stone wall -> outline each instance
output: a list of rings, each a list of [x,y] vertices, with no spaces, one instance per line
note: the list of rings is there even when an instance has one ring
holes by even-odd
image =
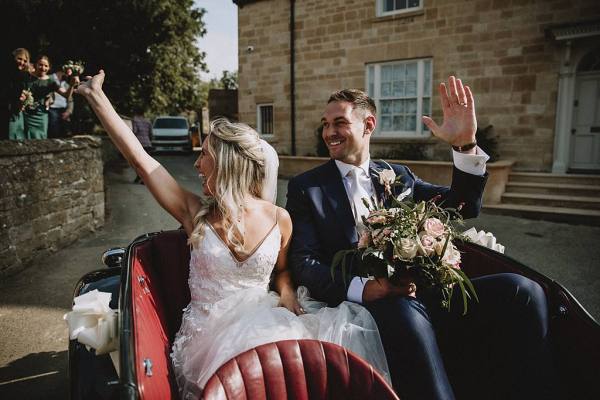
[[[441,82],[450,74],[456,74],[472,87],[476,97],[479,126],[493,125],[499,144],[498,153],[502,159],[516,159],[516,169],[548,171],[552,165],[559,67],[562,49],[546,32],[547,27],[600,18],[600,9],[597,0],[534,0],[520,1],[482,0],[466,1],[444,0],[423,0],[423,10],[406,15],[376,17],[376,0],[337,0],[323,1],[308,0],[295,2],[296,62],[296,119],[297,155],[315,154],[316,140],[314,135],[326,101],[332,91],[347,87],[365,88],[367,63],[426,58],[433,59],[433,83]],[[256,104],[273,102],[275,119],[274,146],[283,154],[289,154],[291,148],[289,115],[290,105],[289,0],[270,0],[251,2],[238,9],[240,120],[252,125],[256,124]],[[434,147],[427,153],[438,159],[450,159],[449,147],[433,139],[418,139],[417,143]],[[416,142],[408,139],[396,139],[386,142],[374,140],[373,153],[398,144]],[[433,119],[441,120],[439,97],[433,89]]]
[[[79,237],[104,225],[105,202],[101,140],[93,137],[81,136],[66,140],[0,141],[0,277],[15,273],[51,252],[76,241]]]

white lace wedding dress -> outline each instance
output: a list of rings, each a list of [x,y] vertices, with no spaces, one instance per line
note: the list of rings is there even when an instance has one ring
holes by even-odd
[[[171,356],[178,385],[183,399],[198,398],[205,384],[215,371],[228,360],[245,351],[259,345],[280,340],[308,338],[337,343],[360,355],[369,362],[389,381],[389,372],[383,349],[375,323],[368,311],[358,304],[345,302],[334,308],[327,308],[325,304],[308,299],[306,289],[299,288],[299,301],[308,314],[297,316],[285,308],[278,306],[279,297],[276,293],[268,291],[269,280],[279,252],[281,236],[277,223],[249,257],[241,261],[237,259],[211,226],[207,224],[201,245],[191,251],[189,282],[191,301],[184,311],[181,327],[174,341]]]

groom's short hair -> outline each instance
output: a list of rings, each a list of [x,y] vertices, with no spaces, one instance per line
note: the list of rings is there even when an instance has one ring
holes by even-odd
[[[376,106],[374,101],[364,92],[360,90],[356,89],[342,89],[344,90],[337,91],[331,94],[327,103],[339,101],[343,101],[351,103],[353,105],[353,109],[357,109],[356,108],[369,111],[371,114],[376,115]]]

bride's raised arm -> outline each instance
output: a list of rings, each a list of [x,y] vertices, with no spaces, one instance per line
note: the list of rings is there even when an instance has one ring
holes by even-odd
[[[102,89],[105,73],[101,70],[95,77],[87,77],[86,81],[80,84],[75,92],[85,97],[115,145],[142,179],[152,194],[163,208],[182,224],[189,236],[193,229],[193,218],[200,206],[200,197],[182,188],[162,165],[148,154],[130,129],[118,115]]]

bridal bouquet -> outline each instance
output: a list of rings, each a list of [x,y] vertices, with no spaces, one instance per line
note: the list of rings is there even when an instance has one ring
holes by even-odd
[[[84,63],[81,61],[76,61],[68,60],[62,67],[63,72],[68,76],[77,76],[81,75],[84,71]]]
[[[457,288],[461,291],[464,311],[466,314],[468,299],[472,297],[477,298],[474,287],[460,266],[461,254],[453,243],[456,239],[464,239],[454,226],[462,224],[462,218],[455,209],[443,208],[435,203],[438,197],[426,202],[422,201],[417,203],[392,197],[392,208],[387,208],[363,198],[363,201],[370,211],[367,217],[363,217],[364,229],[360,232],[358,248],[337,252],[332,262],[332,270],[340,266],[345,273],[349,259],[358,256],[361,260],[352,272],[356,275],[391,278],[392,284],[396,278],[407,278],[416,283],[420,290],[433,290],[440,295],[442,306],[449,310],[453,291]],[[386,192],[391,192],[386,183]]]
[[[22,105],[22,109],[31,109],[35,108],[35,103],[32,92],[29,90],[23,90],[20,97],[21,103]]]

